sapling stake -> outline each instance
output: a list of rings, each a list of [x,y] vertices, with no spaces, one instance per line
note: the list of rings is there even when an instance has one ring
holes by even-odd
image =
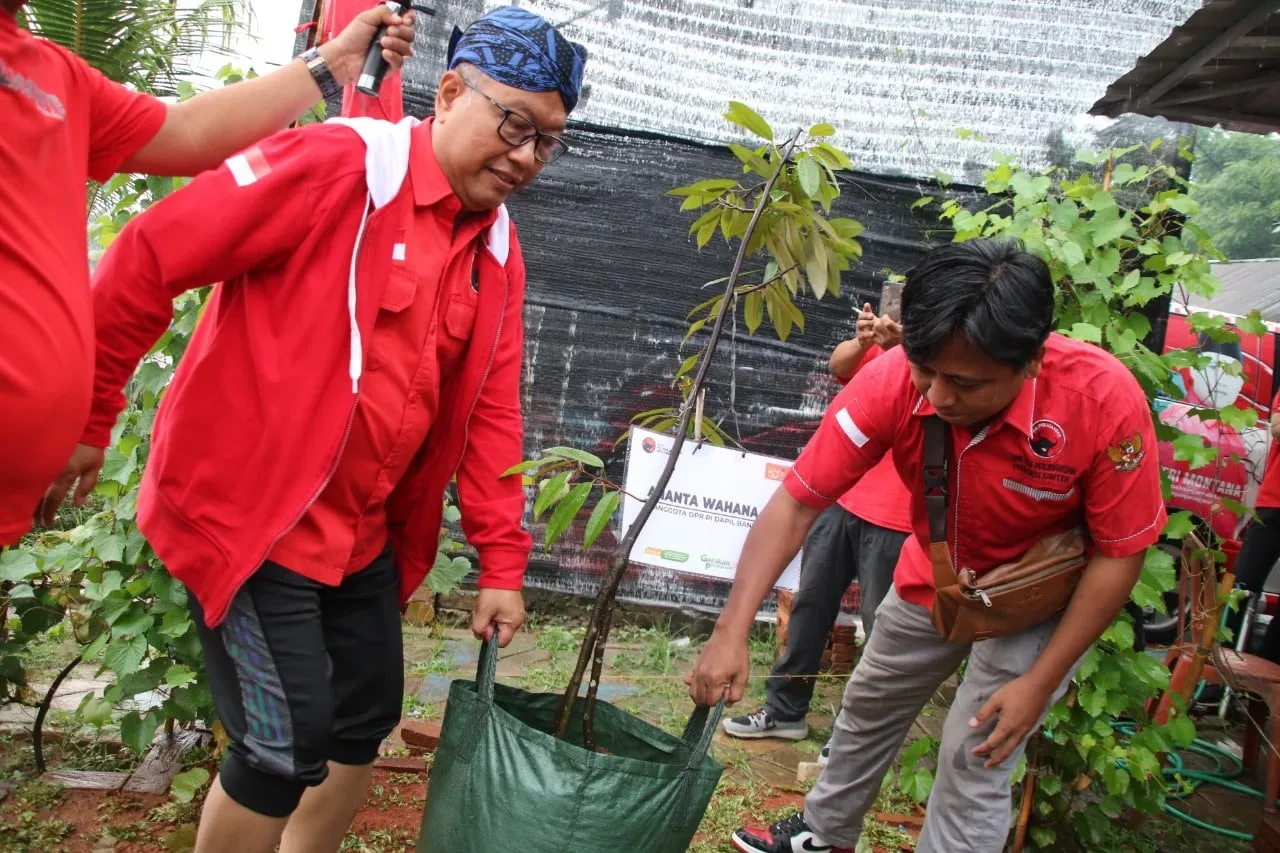
[[[635,520],[615,549],[598,593],[574,671],[557,713],[555,733],[560,740],[566,738],[574,707],[586,669],[598,645],[603,646],[608,616],[614,605],[618,588],[629,562],[629,555],[639,535],[657,506],[670,480],[687,435],[690,421],[703,388],[729,312],[733,310],[731,302],[752,236],[762,215],[770,204],[772,188],[789,161],[801,134],[798,130],[782,149],[777,165],[763,187],[749,223],[740,241],[732,270],[725,285],[722,301],[692,384],[682,406],[672,448],[662,472]],[[593,679],[586,698],[587,708],[594,708],[599,681]],[[592,741],[589,719],[584,712],[584,741]]]

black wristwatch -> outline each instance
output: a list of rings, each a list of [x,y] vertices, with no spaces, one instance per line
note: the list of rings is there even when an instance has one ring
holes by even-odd
[[[311,48],[300,55],[321,92],[323,97],[326,101],[342,93],[343,88],[333,76],[326,62],[316,48]]]

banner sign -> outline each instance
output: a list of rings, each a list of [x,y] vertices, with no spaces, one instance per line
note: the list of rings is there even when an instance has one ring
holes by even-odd
[[[669,483],[629,556],[633,563],[731,581],[748,531],[793,464],[788,461],[711,445],[686,442]],[[675,438],[635,428],[631,433],[624,486],[623,533],[630,528],[666,465]],[[794,591],[799,580],[799,554],[786,569],[777,586]]]

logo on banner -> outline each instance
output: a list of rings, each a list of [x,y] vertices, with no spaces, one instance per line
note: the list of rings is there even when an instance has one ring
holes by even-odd
[[[766,463],[765,470],[765,478],[768,480],[781,482],[785,479],[786,475],[789,470],[788,466],[775,463]]]
[[[1037,456],[1043,459],[1052,459],[1060,454],[1066,443],[1066,436],[1062,427],[1052,420],[1042,419],[1032,425],[1031,436],[1029,443],[1032,450]]]
[[[653,453],[656,449],[656,441],[650,437],[645,437],[642,442],[642,449],[647,453]]]
[[[658,557],[667,561],[684,563],[688,561],[690,555],[686,553],[677,551],[649,546],[645,548],[645,553],[650,556]]]

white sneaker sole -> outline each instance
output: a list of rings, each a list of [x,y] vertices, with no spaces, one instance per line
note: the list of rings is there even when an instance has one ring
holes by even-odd
[[[735,834],[731,836],[731,840],[734,846],[743,853],[760,853],[757,849],[746,845],[746,843],[740,840],[735,833]]]
[[[775,729],[762,732],[735,730],[724,725],[724,730],[729,736],[739,739],[766,739],[773,738],[792,741],[798,741],[806,739],[808,735],[808,729],[798,730],[781,730]]]

